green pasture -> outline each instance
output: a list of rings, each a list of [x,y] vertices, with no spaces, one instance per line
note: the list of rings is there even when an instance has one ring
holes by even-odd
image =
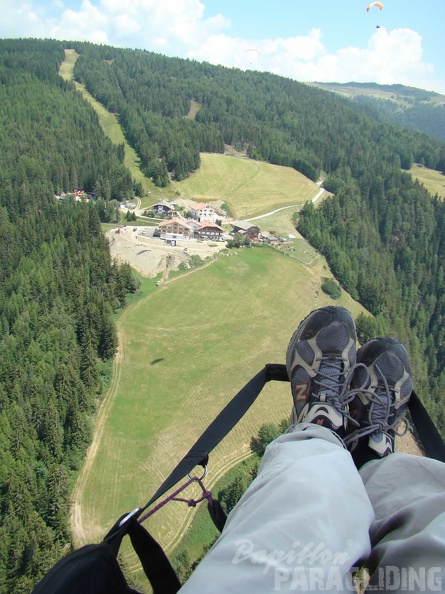
[[[238,158],[226,155],[201,153],[201,167],[187,179],[176,184],[179,191],[185,198],[204,200],[215,199],[224,200],[228,205],[233,216],[242,219],[268,212],[284,206],[303,204],[314,197],[318,191],[318,186],[313,182],[292,168],[284,167],[247,159]]]
[[[290,234],[295,236],[299,235],[295,228],[295,226],[292,221],[292,215],[300,211],[303,205],[299,205],[294,207],[286,207],[285,209],[274,212],[265,216],[253,217],[249,219],[252,223],[259,227],[260,231],[267,233],[273,230],[282,237],[286,237]]]
[[[415,178],[424,185],[431,195],[435,196],[437,194],[441,199],[445,199],[445,177],[442,173],[414,163],[409,172]]]
[[[267,163],[225,155],[201,153],[201,167],[186,180],[172,184],[169,188],[159,189],[140,170],[140,160],[132,147],[127,143],[116,114],[110,112],[90,94],[82,84],[74,81],[76,87],[82,95],[93,107],[98,115],[100,124],[105,134],[115,144],[125,143],[124,163],[129,169],[134,180],[140,181],[145,192],[148,190],[152,193],[141,197],[141,207],[144,208],[163,198],[173,199],[177,192],[184,197],[204,200],[213,199],[222,199],[229,205],[232,215],[236,218],[246,218],[268,212],[284,206],[293,205],[301,205],[315,196],[318,191],[316,184],[292,168],[273,165]],[[73,69],[78,56],[74,49],[66,49],[65,58],[58,73],[66,80],[73,80]],[[198,108],[198,104],[192,105],[190,118]]]
[[[287,345],[292,332],[309,311],[333,301],[319,289],[322,277],[330,274],[321,257],[313,267],[302,266],[296,259],[268,248],[253,248],[227,252],[211,265],[156,289],[154,278],[144,283],[145,295],[125,309],[118,321],[120,344],[111,388],[107,398],[109,410],[95,457],[81,493],[82,525],[85,537],[78,545],[99,540],[121,514],[144,504],[216,415],[244,384],[268,362],[284,363]],[[211,457],[207,484],[209,488],[232,467],[250,455],[250,440],[264,421],[279,422],[290,410],[291,400],[288,385],[276,383],[268,386],[246,416],[215,450]],[[183,504],[172,502],[146,523],[168,552],[173,550],[191,521],[194,511]],[[357,315],[363,309],[344,293],[339,301]],[[138,564],[128,551],[127,564],[136,570]]]
[[[59,71],[59,75],[65,80],[69,80],[69,81],[73,80],[73,70],[79,54],[77,54],[75,50],[71,49],[65,49],[65,58],[64,62],[60,66]]]

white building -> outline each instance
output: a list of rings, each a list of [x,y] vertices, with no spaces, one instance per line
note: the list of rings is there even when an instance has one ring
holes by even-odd
[[[199,222],[211,222],[215,223],[219,217],[217,213],[208,204],[204,203],[195,203],[190,208],[191,217]]]

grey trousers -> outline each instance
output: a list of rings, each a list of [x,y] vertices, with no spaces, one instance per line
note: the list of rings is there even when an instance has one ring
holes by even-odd
[[[445,588],[445,464],[431,459],[396,453],[379,460],[369,462],[358,472],[349,453],[338,436],[326,428],[311,424],[298,424],[267,447],[257,476],[230,514],[220,537],[181,590],[180,594],[189,594],[201,592],[257,594],[275,592],[356,592],[355,576],[357,568],[367,565],[371,577],[366,591],[397,592],[442,592]]]

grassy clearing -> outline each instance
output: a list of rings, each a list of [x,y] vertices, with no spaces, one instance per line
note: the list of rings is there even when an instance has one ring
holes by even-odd
[[[437,171],[429,169],[418,164],[414,164],[409,171],[413,177],[420,181],[433,196],[437,194],[442,200],[445,199],[445,175]]]
[[[61,65],[59,71],[59,75],[65,80],[69,80],[69,81],[73,80],[73,69],[78,57],[78,55],[74,49],[65,49],[65,60]]]
[[[73,81],[77,89],[82,95],[92,106],[98,115],[99,122],[105,134],[113,143],[118,144],[124,143],[125,147],[124,165],[130,170],[132,176],[135,181],[140,181],[145,191],[149,190],[151,193],[150,197],[145,196],[141,197],[142,201],[142,207],[149,206],[158,200],[167,197],[171,199],[173,195],[172,190],[162,191],[153,184],[140,170],[140,160],[134,150],[126,141],[123,132],[116,115],[110,112],[100,103],[86,90],[85,86],[73,80],[73,69],[79,55],[73,49],[65,49],[65,61],[60,66],[59,73],[64,79]]]
[[[140,505],[148,499],[211,421],[247,380],[269,362],[283,362],[290,335],[301,319],[312,309],[333,302],[319,290],[321,278],[329,273],[321,260],[311,268],[303,266],[294,260],[266,247],[229,252],[212,265],[160,289],[155,289],[155,279],[144,280],[145,295],[126,309],[119,321],[120,351],[116,366],[111,406],[102,438],[81,496],[82,522],[87,542],[98,541],[121,514]],[[290,411],[289,387],[279,383],[269,385],[245,417],[212,454],[207,482],[209,489],[230,468],[250,455],[250,439],[265,421],[278,422]],[[195,511],[179,503],[171,503],[148,521],[148,527],[169,551],[173,550]],[[339,301],[356,315],[363,309],[344,293]],[[127,551],[129,567],[138,568],[134,557]]]
[[[290,234],[294,235],[298,235],[298,234],[292,221],[292,216],[295,212],[299,212],[301,209],[301,205],[296,207],[290,208],[259,218],[253,218],[251,222],[259,227],[262,232],[268,232],[272,230],[276,231],[280,236],[285,237]]]
[[[198,199],[219,199],[227,202],[235,218],[247,218],[255,215],[259,215],[284,206],[302,204],[314,197],[318,191],[317,185],[294,169],[246,159],[240,159],[225,155],[202,153],[200,169],[185,180],[175,185],[184,197]]]
[[[189,112],[186,117],[188,119],[195,119],[196,115],[201,107],[199,103],[192,99],[190,102],[190,108]]]

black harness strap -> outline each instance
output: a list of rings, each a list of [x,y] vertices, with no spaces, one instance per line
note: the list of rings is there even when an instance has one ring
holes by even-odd
[[[154,594],[175,594],[181,587],[179,580],[164,551],[160,545],[142,525],[136,519],[134,515],[124,515],[118,520],[103,539],[103,544],[106,544],[116,559],[123,537],[128,534],[131,540],[134,549],[141,563],[143,569],[152,587]]]
[[[209,454],[231,430],[239,421],[255,401],[268,381],[278,381],[289,382],[286,366],[282,364],[267,364],[264,368],[259,372],[241,389],[212,422],[143,508],[136,514],[136,518],[148,507],[162,495],[190,472],[195,466],[207,464]],[[427,456],[445,462],[445,444],[432,420],[415,392],[413,390],[408,406],[416,429]]]
[[[157,499],[187,475],[197,465],[203,466],[207,463],[209,454],[242,418],[261,392],[266,383],[272,380],[279,381],[289,381],[285,365],[277,364],[268,364],[251,379],[234,397],[218,415],[199,438],[193,446],[158,489],[154,495],[140,511],[137,515],[138,516]]]
[[[165,553],[160,545],[136,519],[131,518],[128,532],[133,546],[140,560],[145,573],[149,580],[153,589],[154,594],[174,594],[180,589],[181,585]]]
[[[413,390],[408,404],[409,410],[413,421],[426,455],[431,458],[445,462],[445,444],[434,423],[414,390]]]

